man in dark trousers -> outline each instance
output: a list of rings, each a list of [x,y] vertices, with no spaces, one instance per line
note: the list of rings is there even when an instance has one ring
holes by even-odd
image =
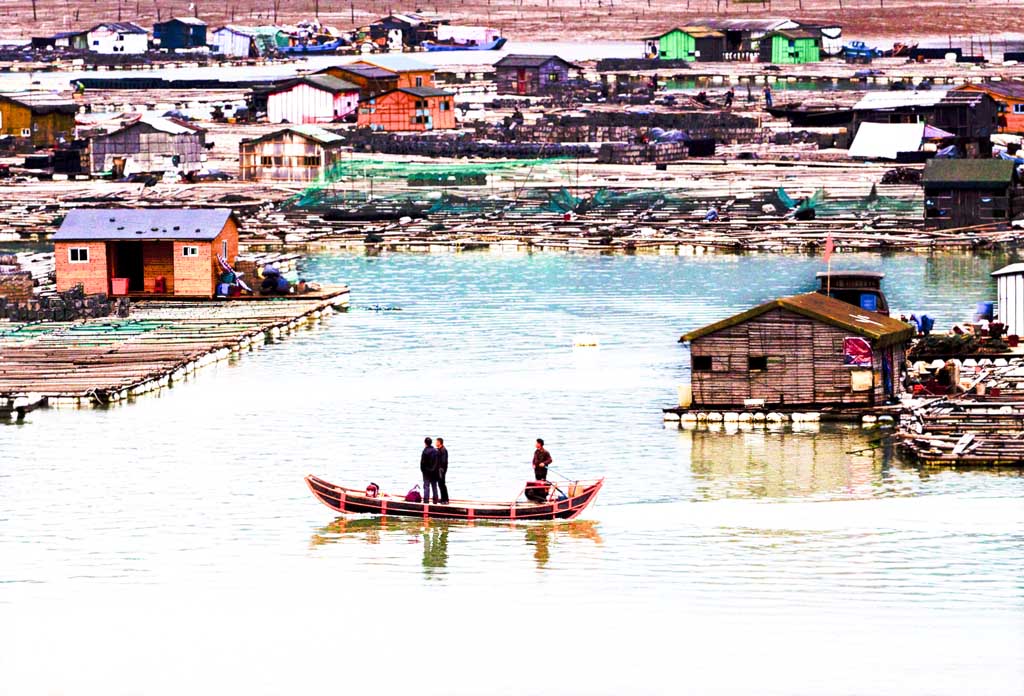
[[[448,504],[449,500],[448,490],[446,484],[446,474],[448,467],[448,451],[445,446],[443,438],[439,437],[436,440],[437,473],[438,483],[440,491],[440,502],[443,504]]]
[[[431,503],[431,490],[433,490],[433,503],[439,502],[437,470],[438,463],[437,450],[433,447],[431,438],[427,437],[424,441],[425,447],[421,455],[421,460],[420,467],[423,480],[423,503]]]
[[[552,457],[544,447],[544,440],[539,437],[536,441],[536,447],[533,458],[533,464],[535,480],[547,481],[548,467],[552,461]]]

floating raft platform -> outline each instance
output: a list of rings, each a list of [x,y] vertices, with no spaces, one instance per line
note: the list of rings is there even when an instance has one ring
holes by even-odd
[[[27,394],[44,398],[49,406],[103,405],[126,400],[182,381],[203,366],[224,360],[239,351],[257,348],[311,322],[316,322],[348,306],[349,288],[337,286],[302,295],[216,301],[148,300],[133,303],[130,317],[122,319],[106,318],[78,322],[0,323],[0,403],[11,403]]]

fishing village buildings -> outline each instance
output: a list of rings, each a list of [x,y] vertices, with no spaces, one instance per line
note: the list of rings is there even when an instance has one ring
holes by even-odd
[[[23,140],[39,147],[51,146],[60,139],[69,139],[73,133],[78,106],[71,100],[48,92],[36,91],[0,93],[0,134]]]
[[[273,86],[266,91],[266,110],[268,122],[277,123],[291,123],[300,124],[333,122],[355,112],[359,101],[360,89],[358,85],[327,74],[305,76]]]
[[[571,73],[577,69],[575,65],[555,55],[526,55],[510,54],[500,59],[494,64],[496,85],[498,94],[519,95],[540,95],[557,89],[569,81]]]
[[[164,22],[158,22],[154,24],[153,36],[155,41],[161,49],[170,50],[185,50],[203,48],[207,48],[207,24],[199,18],[193,17],[176,17]]]

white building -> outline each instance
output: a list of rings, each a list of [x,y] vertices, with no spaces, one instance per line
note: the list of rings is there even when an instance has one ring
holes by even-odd
[[[358,105],[360,91],[359,86],[329,75],[310,75],[283,83],[268,91],[267,108],[268,121],[275,123],[308,124],[332,122],[354,112]]]
[[[105,54],[144,54],[148,49],[148,32],[140,26],[127,22],[109,22],[95,26],[87,32],[87,44],[90,51]]]
[[[228,25],[214,30],[210,35],[209,42],[214,52],[227,56],[236,57],[249,57],[252,49],[252,34],[245,28]]]
[[[1005,267],[990,274],[997,280],[997,305],[996,316],[997,320],[1005,325],[1007,335],[1024,335],[1024,263],[1017,263]]]

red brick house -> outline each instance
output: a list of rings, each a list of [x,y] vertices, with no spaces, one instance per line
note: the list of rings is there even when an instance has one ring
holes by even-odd
[[[52,239],[55,246],[57,290],[63,291],[82,283],[86,293],[96,293],[190,297],[213,297],[222,271],[217,256],[223,256],[228,264],[233,264],[238,254],[238,224],[231,210],[227,209],[75,209],[70,211]]]

